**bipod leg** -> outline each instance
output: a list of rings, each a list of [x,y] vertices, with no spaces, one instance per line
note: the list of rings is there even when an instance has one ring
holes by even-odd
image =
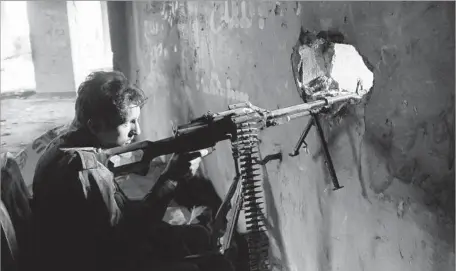
[[[330,173],[334,188],[333,189],[334,191],[343,188],[343,186],[340,186],[332,160],[329,151],[326,140],[325,139],[322,127],[319,118],[320,117],[316,114],[311,114],[315,124],[317,128],[321,143],[325,157],[327,167]]]
[[[314,119],[315,118],[311,117],[301,135],[298,141],[293,150],[293,152],[289,154],[292,157],[299,155],[299,151],[304,143],[305,147],[306,148],[307,148],[307,144],[305,143],[305,139],[309,132],[311,128],[314,123]]]
[[[231,208],[231,200],[236,191],[240,179],[240,175],[236,175],[225,197],[216,214],[215,219],[216,220],[220,218],[220,216],[226,215],[227,210]]]
[[[236,175],[226,195],[218,209],[215,216],[211,226],[212,233],[211,236],[211,242],[214,249],[218,250],[219,243],[219,239],[224,235],[226,230],[227,216],[232,207],[231,201],[240,183],[240,175]]]

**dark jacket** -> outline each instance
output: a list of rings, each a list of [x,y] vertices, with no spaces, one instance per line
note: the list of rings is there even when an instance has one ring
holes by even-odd
[[[115,181],[113,174],[96,159],[93,153],[78,149],[84,147],[99,147],[96,140],[86,131],[82,129],[77,131],[72,131],[58,139],[54,143],[43,155],[38,162],[33,183],[33,212],[35,264],[37,270],[57,271],[64,270],[94,270],[130,270],[135,261],[135,255],[130,248],[137,248],[142,237],[149,231],[160,224],[167,207],[173,196],[174,188],[167,180],[160,179],[144,199],[139,202],[132,202],[124,195]],[[60,148],[77,148],[72,150],[64,151]]]

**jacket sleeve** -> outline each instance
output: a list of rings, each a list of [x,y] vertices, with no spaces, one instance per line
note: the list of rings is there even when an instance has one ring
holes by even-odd
[[[137,221],[134,223],[149,224],[148,228],[152,227],[156,224],[161,222],[168,207],[175,194],[175,183],[165,178],[162,173],[167,164],[160,160],[156,159],[150,163],[149,170],[146,177],[149,182],[149,180],[155,184],[152,187],[144,197],[140,200],[129,200],[124,209],[124,216],[128,216],[129,218]]]
[[[157,226],[161,224],[165,213],[171,201],[174,197],[176,187],[175,183],[160,175],[160,177],[155,184],[145,196],[142,200],[133,200],[124,205],[123,210],[123,222],[125,222],[136,228],[136,231],[148,231],[152,230]]]
[[[80,270],[99,270],[102,265],[106,268],[107,258],[109,254],[107,242],[110,230],[108,210],[103,211],[103,201],[94,193],[87,194],[80,177],[81,172],[79,169],[81,161],[77,154],[66,155],[59,161],[58,165],[50,170],[43,177],[49,179],[36,187],[34,195],[34,214],[36,226],[36,260],[40,270],[56,271],[65,270],[73,271]]]
[[[157,182],[151,189],[147,195],[143,198],[142,204],[144,211],[147,215],[148,219],[148,223],[157,223],[162,220],[171,200],[174,198],[175,192],[177,185],[174,181],[168,179],[164,176],[160,176]]]

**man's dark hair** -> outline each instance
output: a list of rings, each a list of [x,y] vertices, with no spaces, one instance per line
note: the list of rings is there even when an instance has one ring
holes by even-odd
[[[78,94],[75,105],[76,117],[79,126],[86,126],[89,120],[103,122],[107,124],[111,127],[116,127],[126,121],[127,108],[131,106],[141,106],[145,103],[147,99],[143,91],[130,83],[126,77],[121,72],[115,71],[98,71],[90,74],[85,81],[81,83],[78,89]]]

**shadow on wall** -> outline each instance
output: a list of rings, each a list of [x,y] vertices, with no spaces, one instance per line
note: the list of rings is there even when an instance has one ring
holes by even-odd
[[[286,270],[289,265],[286,248],[283,239],[282,231],[280,226],[281,224],[279,213],[277,208],[277,204],[272,193],[272,187],[267,169],[266,164],[263,164],[262,167],[263,179],[264,201],[267,202],[267,213],[270,221],[264,217],[262,219],[265,224],[267,229],[270,233],[272,238],[275,242],[279,251],[280,258],[275,258],[273,253],[270,254],[272,259],[270,259],[272,267],[278,268],[278,270]],[[260,150],[259,154],[260,160],[263,160]],[[280,162],[277,167],[280,168]]]

